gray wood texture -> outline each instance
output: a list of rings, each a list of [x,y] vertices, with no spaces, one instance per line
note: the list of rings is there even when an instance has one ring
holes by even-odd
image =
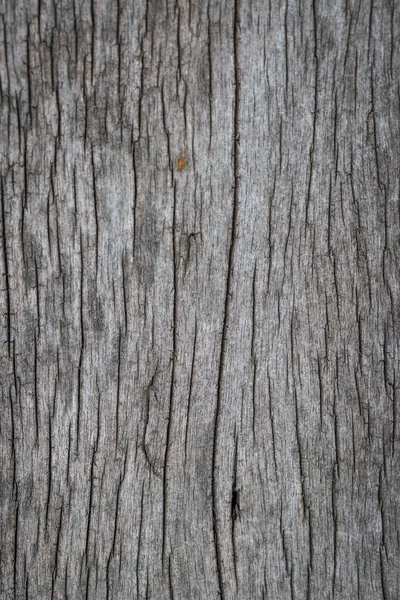
[[[1,285],[1,377],[0,599],[214,600],[397,600],[400,596],[400,473],[399,384],[400,107],[399,66],[400,3],[393,0],[289,0],[217,1],[5,0],[0,9]]]

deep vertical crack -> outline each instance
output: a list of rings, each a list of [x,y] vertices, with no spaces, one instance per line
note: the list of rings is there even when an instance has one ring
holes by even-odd
[[[171,441],[171,427],[174,404],[174,393],[176,361],[177,331],[177,316],[178,312],[177,299],[177,287],[178,283],[177,264],[177,241],[176,230],[177,208],[177,196],[176,185],[174,184],[173,224],[172,229],[173,275],[173,315],[172,356],[172,362],[171,381],[169,403],[169,413],[168,417],[165,456],[164,461],[163,484],[163,530],[162,553],[162,565],[164,565],[166,542],[167,517],[168,473],[168,466],[169,449]]]
[[[234,6],[233,37],[234,69],[235,86],[233,136],[233,202],[231,226],[231,235],[228,262],[222,335],[217,386],[217,397],[215,417],[212,462],[212,498],[213,532],[216,557],[219,592],[221,599],[225,600],[222,572],[222,554],[220,548],[220,537],[217,522],[217,497],[216,464],[218,440],[218,435],[220,427],[221,411],[222,382],[224,374],[227,333],[227,327],[229,319],[231,296],[232,296],[233,266],[237,236],[238,206],[239,196],[239,140],[240,82],[240,75],[238,51],[239,41],[239,0],[235,0]]]
[[[1,217],[2,229],[1,234],[3,254],[4,271],[6,302],[6,320],[7,340],[8,356],[11,356],[11,295],[10,280],[9,265],[7,247],[6,219],[5,216],[5,207],[3,177],[0,177],[0,201]]]

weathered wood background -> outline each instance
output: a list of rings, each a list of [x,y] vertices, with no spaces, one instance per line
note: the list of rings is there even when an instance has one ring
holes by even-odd
[[[218,1],[4,0],[0,12],[1,254],[1,580],[0,599],[271,600],[397,600],[400,596],[400,454],[399,393],[400,97],[399,74],[400,3],[393,0],[288,0]]]

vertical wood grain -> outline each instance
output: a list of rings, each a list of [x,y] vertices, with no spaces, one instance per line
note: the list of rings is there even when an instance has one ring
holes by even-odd
[[[6,599],[169,599],[396,599],[400,594],[399,501],[399,239],[399,7],[395,2],[235,0],[231,2],[74,0],[69,2],[4,0],[0,9],[1,276],[1,382],[0,597]]]

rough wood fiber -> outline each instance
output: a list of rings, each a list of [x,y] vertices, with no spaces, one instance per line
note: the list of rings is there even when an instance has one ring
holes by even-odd
[[[394,1],[208,1],[112,0],[4,1],[0,13],[1,247],[2,262],[0,595],[2,599],[214,600],[279,599],[395,600],[400,597],[399,262],[400,226],[399,197],[399,54],[400,4]]]

